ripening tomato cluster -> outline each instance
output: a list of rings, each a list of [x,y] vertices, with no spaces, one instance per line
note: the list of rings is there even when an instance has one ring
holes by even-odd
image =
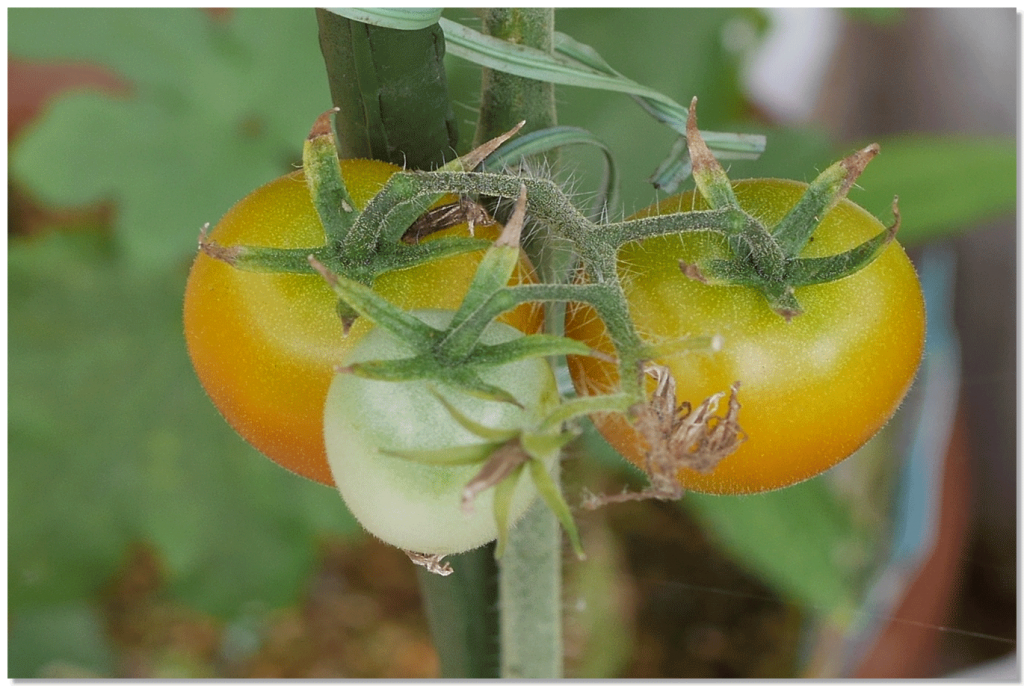
[[[416,351],[361,316],[347,333],[338,314],[338,297],[319,274],[247,272],[201,251],[191,268],[185,296],[184,319],[188,350],[202,385],[231,426],[262,453],[296,474],[338,487],[349,507],[369,531],[394,545],[421,553],[442,555],[470,549],[496,538],[495,507],[513,523],[538,494],[527,478],[499,495],[484,494],[469,511],[462,493],[480,466],[461,463],[425,464],[399,456],[404,451],[459,452],[480,439],[467,429],[467,421],[498,431],[535,425],[558,392],[548,362],[539,357],[497,367],[486,381],[517,399],[515,403],[481,399],[463,389],[417,381],[389,382],[336,372],[340,366],[375,360],[398,360]],[[685,489],[721,494],[745,494],[784,487],[823,472],[856,451],[891,418],[912,382],[923,351],[925,311],[917,276],[903,249],[893,240],[868,266],[840,279],[796,289],[803,311],[789,320],[772,311],[755,289],[695,279],[679,267],[730,256],[726,238],[713,232],[693,231],[629,242],[617,251],[618,276],[636,335],[647,345],[702,336],[718,336],[718,350],[676,352],[652,361],[672,371],[680,398],[696,403],[741,382],[739,420],[746,440],[709,472],[680,468],[677,478]],[[300,171],[262,186],[231,209],[208,236],[218,244],[314,249],[325,244],[325,232]],[[372,284],[373,292],[428,323],[443,327],[465,298],[485,252],[480,249],[381,274]],[[568,302],[564,334],[603,354],[567,358],[573,381],[580,396],[612,394],[621,386],[615,346],[603,321],[588,303]],[[800,257],[830,256],[851,249],[885,230],[876,218],[843,199],[825,214]],[[778,223],[801,198],[807,184],[758,178],[733,184],[739,207],[769,228]],[[642,468],[649,447],[626,412],[599,412],[592,417],[598,429],[623,456]],[[342,176],[359,211],[398,168],[377,161],[342,161]],[[511,309],[485,331],[484,342],[508,341],[541,331],[544,314],[534,302]],[[703,199],[691,193],[672,197],[636,215],[640,217],[706,209]],[[510,284],[536,283],[534,269],[522,252]],[[425,241],[470,234],[464,223],[426,236]],[[477,226],[475,236],[494,239],[501,226]]]

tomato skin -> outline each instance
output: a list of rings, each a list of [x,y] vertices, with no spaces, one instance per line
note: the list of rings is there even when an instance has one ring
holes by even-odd
[[[647,240],[623,246],[619,254],[619,269],[633,321],[641,338],[651,343],[695,336],[720,334],[723,346],[719,352],[686,352],[656,361],[670,367],[678,386],[678,399],[694,405],[740,381],[738,422],[749,439],[707,474],[683,468],[678,479],[686,489],[715,494],[747,494],[785,487],[823,472],[856,451],[890,419],[912,383],[924,349],[925,305],[914,267],[899,244],[891,242],[877,259],[859,272],[834,282],[795,289],[804,312],[789,321],[771,311],[762,295],[749,288],[703,284],[682,274],[677,263],[727,256],[723,238],[706,232]],[[801,256],[826,256],[851,248],[883,230],[880,221],[845,199],[827,214]],[[733,184],[740,205],[770,228],[797,202],[807,185],[790,181],[757,178]],[[570,357],[569,368],[579,393],[608,392],[618,387],[618,368],[595,358]],[[644,458],[642,439],[622,415],[594,416],[598,430],[626,458],[640,467]],[[614,351],[603,324],[589,307],[571,303],[567,313],[566,334],[608,353]],[[705,209],[702,199],[689,193],[667,199],[635,216]]]
[[[493,509],[493,488],[478,493],[471,514],[461,510],[462,490],[480,470],[483,463],[453,466],[428,465],[385,453],[391,451],[446,450],[463,445],[481,445],[486,441],[463,428],[433,393],[440,393],[465,416],[492,429],[521,429],[536,421],[558,401],[557,385],[549,364],[542,358],[531,358],[481,371],[483,380],[511,393],[522,405],[482,399],[433,380],[395,382],[370,380],[351,374],[338,374],[331,385],[324,410],[324,434],[328,457],[338,488],[348,508],[366,530],[391,545],[417,553],[447,555],[470,550],[497,538],[497,529]],[[346,363],[406,357],[414,352],[379,326],[367,333],[347,358]],[[538,495],[531,479],[524,473],[517,483],[508,522],[516,522]],[[523,335],[515,329],[496,321],[487,328],[481,339],[485,344],[503,342]],[[451,319],[452,311],[417,310],[412,313],[435,326],[443,326]]]
[[[184,327],[189,354],[202,385],[228,423],[255,448],[285,468],[326,485],[334,484],[323,446],[323,407],[334,369],[371,326],[359,317],[346,338],[336,308],[337,298],[319,275],[254,273],[240,270],[200,252],[194,261],[187,282],[184,307]],[[229,210],[208,237],[222,246],[245,245],[291,248],[323,246],[326,238],[301,171],[283,176],[254,191]],[[477,251],[382,275],[373,283],[376,291],[403,309],[428,308],[454,309],[460,304],[484,251]],[[399,167],[371,160],[342,160],[342,174],[357,209],[361,209]],[[543,325],[540,309],[529,305],[508,313],[503,320],[524,331],[535,332]],[[524,258],[512,280],[534,280],[532,268]],[[469,235],[466,225],[460,225],[433,234],[424,240],[450,235]],[[476,227],[475,236],[494,239],[501,227]]]

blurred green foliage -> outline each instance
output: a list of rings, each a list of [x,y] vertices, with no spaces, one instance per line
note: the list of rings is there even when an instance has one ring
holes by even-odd
[[[190,369],[181,333],[180,310],[187,264],[201,224],[214,221],[239,198],[297,163],[308,126],[330,103],[312,10],[235,10],[222,19],[194,10],[14,10],[9,15],[9,56],[34,60],[81,60],[107,66],[130,84],[125,94],[72,91],[59,98],[13,146],[10,157],[11,179],[54,208],[110,200],[117,203],[114,224],[104,236],[55,233],[9,240],[9,676],[29,677],[60,660],[109,674],[112,658],[98,631],[97,594],[116,572],[135,540],[154,546],[164,563],[171,596],[195,608],[233,618],[252,600],[270,607],[294,603],[315,560],[318,536],[360,534],[334,491],[294,477],[259,456],[229,429],[206,398]],[[700,95],[702,129],[767,133],[769,146],[760,160],[731,163],[731,176],[782,176],[807,180],[841,154],[821,131],[773,129],[752,120],[738,80],[743,60],[767,26],[763,15],[753,10],[571,10],[559,11],[556,28],[597,49],[618,71],[681,102]],[[866,534],[822,479],[783,492],[747,499],[693,498],[691,505],[724,545],[793,600],[827,612],[850,607],[862,570],[839,569],[830,551],[837,540],[862,541]],[[851,196],[887,221],[892,194],[900,194],[905,238],[915,243],[968,228],[973,221],[1013,210],[1016,198],[1014,142],[915,138],[890,140]],[[625,214],[649,204],[658,194],[645,183],[676,139],[623,95],[567,88],[558,90],[560,123],[585,127],[607,143],[618,163]],[[450,84],[465,148],[472,135],[480,69],[450,58]],[[601,167],[595,152],[566,157],[581,195],[596,187]],[[448,16],[474,23],[465,11]]]

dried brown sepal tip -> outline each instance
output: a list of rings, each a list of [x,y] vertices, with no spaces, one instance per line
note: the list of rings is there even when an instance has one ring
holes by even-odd
[[[713,395],[693,409],[688,401],[677,406],[676,383],[669,369],[661,365],[649,364],[645,371],[656,379],[657,386],[649,401],[636,410],[636,428],[648,446],[644,469],[651,486],[642,491],[600,496],[588,494],[581,506],[588,510],[612,503],[649,499],[676,500],[683,496],[683,489],[677,477],[680,470],[686,468],[704,473],[711,472],[719,462],[737,449],[748,438],[738,423],[739,403],[737,399],[740,382],[732,384],[725,414],[716,414],[724,392]]]
[[[846,172],[843,182],[838,192],[837,197],[846,197],[849,190],[864,171],[870,161],[880,153],[880,146],[876,143],[872,143],[864,148],[855,152],[842,160],[840,163]]]
[[[214,259],[224,262],[229,265],[235,266],[244,248],[240,246],[223,246],[214,241],[209,240],[209,231],[210,223],[205,223],[201,230],[198,243],[198,247],[201,252]]]
[[[527,202],[527,190],[525,184],[521,184],[519,195],[516,201],[511,215],[503,230],[495,242],[495,245],[502,246],[519,247],[523,228],[525,224],[525,218]]]
[[[314,139],[326,136],[333,136],[333,132],[331,120],[332,115],[340,111],[340,107],[334,107],[318,116],[311,128],[310,132],[307,139],[312,141]]]
[[[525,125],[526,121],[523,120],[510,130],[482,144],[443,168],[451,170],[450,167],[457,166],[463,171],[472,171],[499,147],[513,136]]]
[[[448,562],[443,562],[444,555],[436,554],[428,555],[411,551],[404,551],[413,563],[418,566],[424,567],[428,572],[442,576],[448,576],[453,573],[453,569]]]
[[[402,237],[402,242],[408,244],[417,244],[424,238],[436,232],[462,224],[467,224],[469,236],[475,236],[475,226],[489,226],[495,223],[484,207],[467,198],[460,198],[457,202],[444,205],[429,210],[419,217],[405,232]]]
[[[697,123],[696,109],[697,97],[693,97],[689,106],[686,127],[687,144],[694,171],[703,170],[721,169],[721,165],[713,155],[700,134]]]
[[[309,263],[315,271],[321,275],[331,288],[337,285],[338,281],[337,276],[332,272],[313,255],[311,253],[307,258]]]
[[[782,316],[787,323],[791,322],[796,316],[802,314],[802,310],[799,305],[795,297],[795,293],[793,287],[786,287],[782,293],[782,297],[773,299],[772,301],[772,310],[780,316]]]
[[[467,483],[462,492],[461,507],[464,513],[471,514],[474,510],[475,500],[478,494],[498,484],[513,474],[518,468],[527,463],[530,457],[520,444],[519,439],[515,438],[496,449],[490,456],[476,475]]]
[[[790,308],[780,307],[773,309],[773,312],[782,317],[788,323],[792,321],[795,317],[800,315],[803,311]]]
[[[895,239],[901,225],[901,216],[898,204],[898,196],[895,195],[891,206],[891,210],[894,216],[894,224],[888,228],[888,234],[887,242]]]
[[[359,316],[357,313],[339,312],[339,317],[342,323],[343,335],[347,337]],[[339,301],[339,310],[341,310],[342,301]]]
[[[692,174],[699,191],[712,209],[738,206],[731,184],[723,167],[713,155],[700,134],[697,124],[696,110],[697,98],[693,97],[689,108],[686,129],[687,144],[692,165]]]
[[[691,279],[705,284],[709,283],[707,278],[696,264],[688,263],[682,260],[679,260],[678,265],[682,273],[687,277]]]

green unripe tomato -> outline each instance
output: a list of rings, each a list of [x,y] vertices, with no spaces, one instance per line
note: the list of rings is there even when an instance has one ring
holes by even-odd
[[[530,425],[557,402],[557,388],[553,373],[545,359],[533,358],[485,370],[482,379],[512,394],[522,406],[483,399],[435,381],[377,381],[346,373],[338,374],[331,383],[324,410],[324,434],[327,457],[336,484],[348,508],[367,531],[393,546],[418,553],[448,555],[472,549],[494,540],[498,534],[493,511],[493,488],[478,494],[472,513],[462,511],[462,491],[483,465],[432,466],[390,454],[386,451],[432,451],[486,442],[461,426],[433,393],[440,394],[461,413],[477,423],[495,429],[516,429]],[[411,348],[380,327],[373,328],[358,342],[345,363],[398,359],[412,356]],[[531,479],[523,472],[516,486],[509,516],[510,525],[519,519],[538,495]],[[492,345],[522,336],[521,331],[495,321],[485,331],[481,341]],[[453,314],[447,311],[424,310],[413,313],[431,325],[444,326]]]

